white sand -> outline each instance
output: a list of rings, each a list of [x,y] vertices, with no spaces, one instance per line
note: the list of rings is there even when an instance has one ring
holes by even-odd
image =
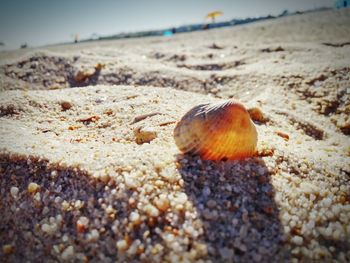
[[[349,118],[350,70],[350,9],[299,15],[230,28],[176,35],[170,38],[152,38],[97,42],[0,53],[0,115],[1,185],[0,254],[9,262],[21,259],[55,261],[159,261],[213,261],[240,262],[323,261],[350,262],[350,184],[349,180],[350,164]],[[247,107],[259,106],[269,121],[256,124],[259,136],[259,151],[272,154],[240,161],[203,161],[199,157],[182,155],[175,146],[172,134],[176,121],[194,105],[231,97],[239,98]],[[149,130],[155,139],[140,145],[137,131]],[[79,71],[86,75],[86,80],[78,80]],[[101,71],[94,69],[98,63],[105,64]],[[223,49],[209,48],[214,42]],[[39,188],[28,187],[30,182],[35,182]],[[280,136],[276,132],[288,135],[289,141]]]

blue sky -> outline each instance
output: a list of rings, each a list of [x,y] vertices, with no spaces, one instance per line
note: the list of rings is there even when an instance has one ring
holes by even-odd
[[[80,38],[90,38],[94,32],[99,35],[109,35],[118,33],[152,29],[157,29],[194,23],[202,23],[206,14],[211,11],[218,10],[223,11],[224,15],[217,21],[259,16],[271,14],[276,15],[286,9],[290,11],[305,10],[320,7],[330,7],[334,5],[334,0],[212,0],[93,0],[63,0],[59,1],[39,0],[0,0],[0,42],[5,43],[7,49],[18,48],[21,44],[26,43],[30,46],[35,46],[63,42],[72,41],[75,34],[79,33]]]

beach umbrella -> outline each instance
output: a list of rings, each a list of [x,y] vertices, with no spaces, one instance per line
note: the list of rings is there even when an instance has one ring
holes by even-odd
[[[223,12],[219,11],[214,11],[209,13],[208,13],[205,18],[207,19],[211,19],[213,24],[214,22],[215,24],[215,18],[220,16],[223,15]],[[223,48],[215,44],[215,40],[213,38],[213,44],[209,47],[212,48],[217,49],[221,49]],[[209,24],[207,24],[204,29],[209,29]]]
[[[224,13],[220,11],[214,11],[209,13],[206,15],[207,20],[208,19],[212,19],[213,24],[215,22],[215,18],[220,16]]]

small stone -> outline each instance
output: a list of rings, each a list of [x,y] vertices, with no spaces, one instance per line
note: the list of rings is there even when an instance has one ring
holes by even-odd
[[[13,198],[17,198],[19,190],[17,187],[11,187],[10,191],[11,195]]]
[[[131,197],[131,198],[128,199],[128,203],[130,207],[131,208],[135,208],[137,203],[135,199]]]
[[[88,234],[87,238],[90,242],[93,241],[95,242],[96,241],[99,239],[100,235],[98,231],[99,230],[94,229]]]
[[[163,194],[161,194],[157,200],[156,198],[155,204],[158,209],[162,212],[166,211],[170,206],[170,202],[168,198]]]
[[[125,186],[130,189],[137,189],[140,185],[139,181],[135,178],[129,175],[125,175],[127,176],[124,176],[125,182]]]
[[[69,246],[62,252],[61,257],[63,260],[67,260],[71,259],[74,255],[74,248],[73,246]]]
[[[56,170],[53,170],[51,173],[51,177],[53,178],[57,177],[58,173]]]
[[[5,244],[4,246],[3,244],[2,250],[4,254],[12,254],[14,251],[14,246],[10,244]]]
[[[129,217],[129,220],[135,224],[139,224],[140,222],[140,217],[139,213],[134,211],[133,213],[132,211]]]
[[[184,193],[180,193],[176,195],[174,199],[174,201],[178,204],[185,204],[183,203],[187,202],[188,199],[186,194]]]
[[[126,241],[124,240],[119,240],[118,242],[117,240],[116,246],[118,250],[118,251],[122,252],[120,251],[125,251],[128,247],[128,245]]]
[[[65,242],[67,242],[69,239],[68,235],[66,234],[65,233],[62,237],[62,241]]]
[[[89,223],[89,219],[86,217],[83,216],[79,218],[76,225],[77,232],[80,233],[84,232],[87,228]]]
[[[178,177],[176,176],[176,172],[171,168],[164,168],[166,169],[162,169],[160,173],[159,173],[164,179],[170,183],[176,183],[174,182],[178,181]]]
[[[38,192],[34,195],[33,199],[37,202],[40,202],[41,200],[41,196],[39,192]]]
[[[266,173],[266,168],[262,167],[259,167],[257,171],[258,171],[258,174],[262,176],[263,175]]]
[[[116,210],[110,205],[106,208],[105,212],[106,210],[106,213],[111,214],[115,214],[116,212]]]
[[[37,191],[38,190],[40,186],[37,184],[33,182],[32,182],[28,185],[27,189],[29,193],[33,193]]]
[[[149,216],[153,217],[157,217],[159,214],[159,210],[154,206],[150,204],[147,204],[144,208],[145,213]]]
[[[46,206],[45,206],[42,211],[43,216],[44,215],[48,213],[50,211],[48,207]]]
[[[301,246],[303,243],[303,238],[300,236],[294,236],[291,240],[293,243],[299,246]]]
[[[63,211],[67,211],[70,210],[71,207],[69,203],[65,200],[64,200],[61,205],[61,207]]]
[[[84,206],[84,202],[83,202],[80,200],[76,200],[74,204],[74,206],[76,209],[80,209]]]
[[[110,178],[109,174],[104,173],[100,175],[99,178],[102,182],[107,183],[109,182]]]
[[[49,232],[50,230],[50,226],[48,224],[44,224],[41,226],[41,230],[44,232]]]
[[[205,186],[203,190],[202,191],[203,195],[205,196],[209,196],[211,192],[209,187]]]
[[[64,111],[68,110],[72,108],[72,104],[70,102],[66,101],[62,101],[61,104],[62,110]]]
[[[62,198],[59,196],[57,196],[54,200],[55,203],[58,204],[62,203]]]
[[[332,203],[332,202],[331,198],[327,198],[323,199],[322,203],[323,201],[323,206],[326,208],[330,207]]]
[[[51,235],[55,234],[58,228],[57,224],[54,222],[50,223],[52,224],[46,224],[46,223],[41,226],[41,230],[49,235]]]

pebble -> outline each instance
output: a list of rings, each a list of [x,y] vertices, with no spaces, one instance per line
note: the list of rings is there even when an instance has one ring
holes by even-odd
[[[70,102],[66,101],[62,101],[61,104],[62,110],[64,111],[68,110],[72,108],[72,104]]]
[[[257,169],[259,175],[264,175],[266,172],[266,168],[262,167],[259,167],[258,170]]]
[[[37,191],[39,189],[39,185],[33,182],[31,182],[30,184],[29,182],[27,189],[29,193],[33,193]]]
[[[14,251],[14,246],[10,244],[6,244],[2,246],[2,252],[5,254],[12,254]]]
[[[44,215],[48,213],[50,211],[48,207],[46,206],[45,206],[42,211],[43,216]]]
[[[140,221],[140,216],[138,212],[137,211],[133,211],[132,213],[131,211],[129,218],[131,222],[135,223],[139,223]]]
[[[322,200],[323,207],[328,208],[331,206],[332,202],[333,201],[329,198],[326,198]]]
[[[69,203],[65,200],[64,200],[61,205],[61,209],[64,211],[66,211],[70,210],[71,207]]]
[[[180,193],[176,195],[175,194],[174,201],[175,203],[180,204],[184,204],[186,203],[188,199],[186,194],[184,193]]]
[[[51,235],[55,234],[58,228],[57,224],[54,222],[49,224],[45,223],[41,226],[41,230],[49,235]]]
[[[202,192],[204,196],[209,196],[211,192],[210,188],[206,186],[204,187]]]
[[[127,175],[124,177],[125,181],[125,186],[130,189],[137,189],[140,185],[140,184],[137,179],[132,177],[128,175]]]
[[[48,224],[44,224],[41,226],[41,230],[44,232],[49,232],[50,226]]]
[[[168,198],[167,198],[165,194],[161,194],[159,197],[159,198],[156,199],[155,204],[158,209],[162,212],[165,212],[170,206],[170,202]]]
[[[159,210],[154,206],[150,204],[146,204],[148,205],[145,205],[143,209],[148,216],[155,217],[159,216]]]
[[[11,195],[13,198],[17,198],[18,196],[19,188],[17,187],[11,187],[10,191]]]
[[[51,177],[54,178],[56,178],[58,174],[59,173],[55,170],[54,169],[51,173]]]
[[[66,260],[64,261],[72,259],[74,255],[74,248],[73,246],[69,246],[62,252],[61,256],[62,260]]]
[[[39,192],[37,192],[33,197],[33,198],[36,202],[40,202],[41,200],[41,196]]]
[[[128,245],[126,241],[124,240],[120,240],[116,242],[116,246],[119,252],[120,251],[125,251],[128,247]]]
[[[87,217],[83,216],[81,217],[77,220],[76,228],[79,233],[83,232],[88,228],[89,220]]]
[[[301,246],[303,243],[303,238],[300,236],[295,236],[293,237],[292,237],[291,241],[295,244],[299,246]]]
[[[79,209],[80,209],[84,206],[84,202],[83,202],[80,200],[76,200],[74,203],[74,208]]]
[[[87,238],[90,242],[95,242],[99,239],[100,235],[97,229],[93,229],[89,232],[91,233],[88,233]]]

